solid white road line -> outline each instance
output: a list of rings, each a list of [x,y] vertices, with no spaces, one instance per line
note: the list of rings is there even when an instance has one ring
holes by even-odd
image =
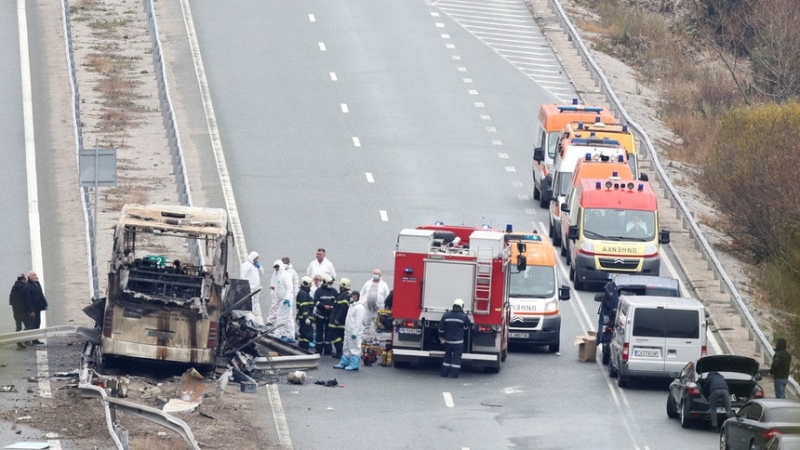
[[[453,408],[454,406],[454,402],[452,396],[449,392],[443,392],[443,396],[445,403],[445,405],[449,408]]]
[[[186,28],[204,107],[208,127],[221,184],[223,191],[234,238],[238,254],[243,262],[246,253],[246,245],[231,184],[230,177],[225,160],[216,118],[211,100],[209,87],[200,52],[196,32],[190,10],[189,0],[181,0],[181,4]],[[277,386],[273,384],[267,387],[270,406],[275,424],[278,443],[283,448],[293,448],[288,426]],[[257,317],[257,319],[263,323],[263,317]]]

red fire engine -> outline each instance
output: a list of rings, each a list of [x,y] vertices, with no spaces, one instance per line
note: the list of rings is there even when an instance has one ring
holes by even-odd
[[[439,342],[438,325],[442,315],[451,308],[456,297],[465,301],[464,311],[469,315],[472,325],[465,333],[464,361],[475,367],[483,367],[485,371],[497,373],[507,357],[510,316],[508,292],[510,249],[504,242],[505,233],[495,230],[461,226],[449,226],[437,224],[402,230],[398,237],[395,254],[392,345],[394,366],[402,368],[425,359],[442,358],[444,346]]]

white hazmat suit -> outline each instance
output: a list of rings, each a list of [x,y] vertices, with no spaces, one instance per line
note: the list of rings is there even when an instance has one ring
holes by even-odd
[[[365,283],[360,292],[361,299],[364,299],[368,314],[367,323],[368,321],[368,332],[373,333],[376,327],[376,321],[379,309],[384,309],[385,304],[385,300],[389,294],[390,290],[386,282],[382,280],[382,276],[377,274],[373,273],[373,277]]]
[[[258,261],[259,255],[257,252],[253,251],[249,253],[246,261],[240,265],[240,278],[248,281],[252,293],[253,292],[261,287],[261,277],[264,273],[264,269]],[[261,325],[264,324],[262,313],[259,301],[259,292],[251,297],[252,303],[251,307],[254,317],[255,322]]]
[[[346,370],[359,370],[361,359],[361,352],[363,335],[366,329],[366,325],[365,321],[369,317],[365,301],[363,298],[356,302],[351,304],[348,309],[345,324],[345,333],[343,347],[343,356],[339,363],[335,368],[343,368]]]
[[[270,289],[273,294],[273,302],[270,310],[270,320],[274,315],[274,319],[267,322],[273,322],[276,328],[272,334],[275,337],[285,338],[287,340],[294,341],[295,335],[295,323],[292,313],[293,293],[294,289],[291,274],[285,270],[285,266],[280,259],[273,264],[274,272],[271,280]]]

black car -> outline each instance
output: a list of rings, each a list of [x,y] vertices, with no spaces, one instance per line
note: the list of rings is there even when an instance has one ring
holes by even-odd
[[[747,402],[734,417],[724,421],[720,434],[720,450],[744,450],[763,449],[768,441],[776,436],[789,434],[800,435],[800,401],[785,399],[757,399]]]
[[[748,401],[755,398],[763,398],[764,394],[763,390],[756,382],[761,379],[759,363],[753,358],[735,355],[713,355],[700,358],[696,363],[690,361],[670,384],[666,407],[668,418],[680,418],[681,425],[685,428],[701,423],[710,425],[709,403],[708,398],[710,393],[706,384],[707,373],[718,372],[725,377],[731,396],[731,405],[735,412]],[[724,407],[719,406],[715,412],[723,417],[718,423],[727,416]]]

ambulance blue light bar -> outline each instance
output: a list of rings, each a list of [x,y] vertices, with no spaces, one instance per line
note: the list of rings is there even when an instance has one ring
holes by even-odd
[[[602,107],[598,107],[579,105],[569,105],[565,106],[558,106],[558,110],[561,112],[581,111],[600,113],[604,110]]]
[[[572,144],[595,145],[593,144],[612,145],[620,146],[620,141],[606,138],[601,139],[597,138],[576,138],[572,140]]]

